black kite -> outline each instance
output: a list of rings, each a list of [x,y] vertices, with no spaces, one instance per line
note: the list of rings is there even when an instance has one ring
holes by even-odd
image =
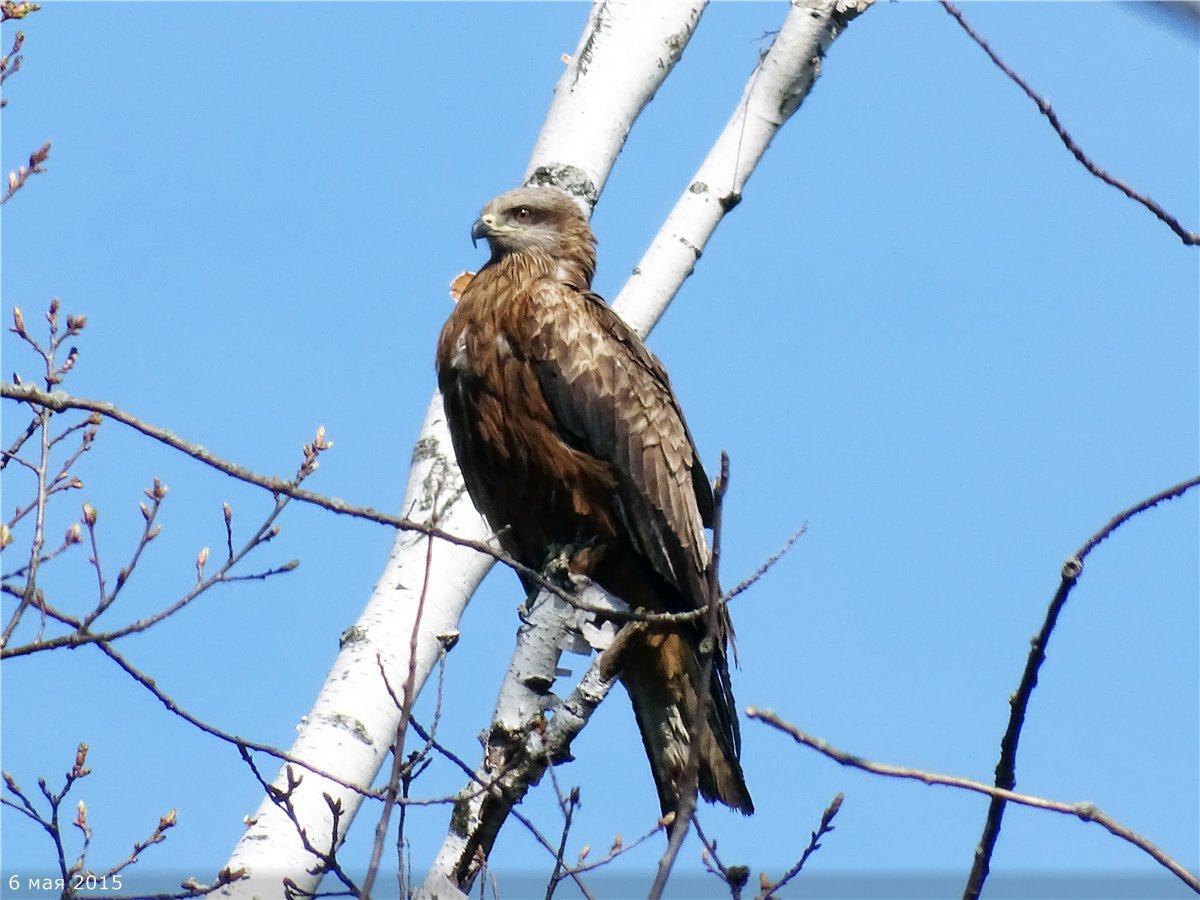
[[[711,594],[705,526],[712,525],[713,493],[663,366],[636,335],[590,287],[595,267],[595,238],[577,203],[555,187],[524,187],[488,202],[472,230],[472,239],[486,238],[493,253],[466,288],[440,335],[436,364],[449,428],[466,487],[508,553],[527,567],[541,571],[550,557],[571,547],[570,570],[587,576],[634,608],[661,614],[706,608]],[[706,722],[697,723],[702,621],[668,627],[657,625],[634,635],[620,657],[620,677],[631,698],[664,813],[674,810],[691,740],[700,740],[700,791],[704,797],[750,814],[754,808],[739,764],[740,738],[726,657],[728,617],[723,607],[711,678],[711,708]]]

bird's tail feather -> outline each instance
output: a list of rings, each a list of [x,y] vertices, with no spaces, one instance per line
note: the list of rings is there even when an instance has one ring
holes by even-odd
[[[674,632],[646,632],[636,637],[645,647],[629,647],[623,655],[622,680],[629,694],[644,743],[664,815],[676,809],[692,741],[699,740],[699,791],[706,800],[722,803],[749,815],[754,808],[739,761],[740,747],[736,713],[724,651],[720,649],[714,654],[710,685],[711,705],[703,723],[698,723],[700,660],[693,636]]]

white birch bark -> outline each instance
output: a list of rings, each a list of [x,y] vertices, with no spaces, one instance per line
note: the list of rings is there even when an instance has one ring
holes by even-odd
[[[381,577],[357,624],[343,636],[342,646],[310,714],[302,721],[289,754],[344,782],[369,787],[388,754],[400,716],[379,673],[380,662],[398,695],[412,667],[417,694],[436,662],[440,646],[437,636],[455,630],[466,604],[494,560],[472,550],[429,539],[414,532],[400,532]],[[527,172],[527,180],[556,183],[593,206],[633,122],[678,60],[696,25],[706,2],[596,2],[577,49],[561,80]],[[318,860],[300,840],[301,829],[311,844],[325,853],[339,845],[360,806],[362,795],[327,777],[292,766],[304,780],[290,795],[295,822],[267,797],[228,860],[228,869],[248,876],[222,889],[222,897],[279,896],[283,877],[291,878],[302,890],[315,890],[322,876],[308,873]],[[486,541],[490,533],[463,490],[439,399],[435,393],[414,452],[404,504],[407,516],[463,537]],[[337,834],[329,800],[341,806]],[[286,765],[272,784],[282,789],[287,783]],[[416,653],[408,652],[415,632]]]
[[[875,0],[795,0],[776,38],[750,76],[732,116],[612,305],[624,320],[644,338],[651,330],[695,265],[720,221],[741,199],[742,190],[776,133],[799,107],[819,76],[824,54],[848,23]]]
[[[749,77],[741,99],[728,122],[613,305],[642,338],[646,336],[688,276],[722,217],[740,201],[742,189],[776,133],[798,108],[816,81],[824,53],[849,22],[874,0],[795,0],[774,42]],[[514,798],[514,785],[523,791],[540,779],[548,760],[568,758],[569,744],[612,685],[601,678],[597,658],[565,702],[548,692],[555,678],[561,648],[604,649],[587,626],[588,617],[543,592],[518,635],[518,643],[499,696],[480,767],[463,792],[452,821],[466,829],[451,828],[418,896],[427,897],[465,896],[474,870],[464,857],[479,839],[476,829],[493,826],[480,813],[486,798],[477,788],[500,777],[495,794]],[[552,736],[538,728],[548,710],[553,711],[552,726],[561,724]],[[593,607],[602,603],[593,594],[586,599]],[[582,629],[588,640],[572,639]],[[577,695],[587,696],[589,702],[581,704]],[[468,881],[455,877],[465,871]]]

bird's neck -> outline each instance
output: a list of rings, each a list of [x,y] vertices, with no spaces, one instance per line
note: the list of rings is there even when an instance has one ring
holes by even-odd
[[[581,258],[558,258],[540,250],[532,249],[524,251],[493,255],[486,266],[480,271],[479,275],[500,279],[516,284],[528,284],[544,278],[549,278],[580,291],[589,291],[595,268],[595,252]]]

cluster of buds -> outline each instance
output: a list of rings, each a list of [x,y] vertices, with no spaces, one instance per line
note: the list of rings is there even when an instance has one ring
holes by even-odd
[[[139,509],[147,525],[145,536],[147,542],[156,538],[161,530],[161,526],[153,524],[158,506],[168,493],[168,489],[159,479],[155,478],[152,488],[147,489],[143,492],[152,502],[152,507],[143,502],[139,502]]]
[[[157,503],[162,501],[167,495],[169,491],[168,487],[161,483],[159,479],[155,478],[152,488],[145,491],[146,496]]]
[[[19,54],[24,44],[25,36],[22,31],[17,31],[11,49],[8,54],[0,56],[0,74],[5,79],[20,70],[22,58]],[[0,98],[0,109],[7,105],[7,98]],[[10,18],[6,14],[5,19]]]
[[[312,474],[319,466],[318,458],[321,453],[333,447],[333,441],[326,441],[326,434],[324,426],[318,426],[313,442],[304,444],[302,449],[304,458],[297,476],[297,481],[300,481]]]

